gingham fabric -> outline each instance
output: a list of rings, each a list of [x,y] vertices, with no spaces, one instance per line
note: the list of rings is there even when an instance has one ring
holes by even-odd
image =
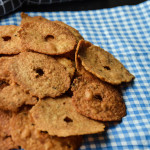
[[[127,116],[123,118],[121,122],[117,123],[111,123],[104,133],[100,134],[84,136],[84,140],[83,144],[79,150],[150,150],[150,1],[145,2],[134,6],[123,6],[110,9],[104,9],[100,10],[69,12],[71,11],[63,12],[57,12],[33,13],[29,12],[28,14],[32,16],[40,15],[48,19],[53,20],[58,20],[63,21],[68,24],[79,30],[85,39],[90,41],[94,44],[100,46],[111,53],[124,64],[127,69],[136,77],[133,83],[131,83],[126,86],[122,86],[123,93],[123,97],[126,104],[127,110]],[[21,20],[19,13],[16,13],[4,19],[0,20],[0,25],[6,25],[13,24],[18,25]]]
[[[42,4],[46,4],[59,3],[64,2],[79,1],[83,1],[81,0],[0,0],[0,16],[2,16],[14,11],[18,8],[22,6],[24,2],[28,4],[28,5],[33,4],[31,5],[35,4],[38,5]]]
[[[16,10],[17,8],[21,7],[23,3],[25,0],[0,0],[0,16],[6,15],[7,14],[11,12]]]

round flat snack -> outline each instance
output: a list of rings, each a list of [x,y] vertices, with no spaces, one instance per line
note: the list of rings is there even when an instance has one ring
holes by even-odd
[[[0,81],[1,85],[0,83],[0,109],[5,110],[13,111],[13,112],[18,110],[23,104],[30,105],[35,105],[37,103],[37,99],[36,98],[31,96],[31,95],[24,92],[20,87],[21,86],[19,86],[15,84],[10,84],[5,81],[4,83],[4,80],[2,85],[2,81]]]
[[[119,120],[126,115],[126,109],[125,104],[123,100],[120,92],[114,87],[104,82],[99,80],[92,76],[90,78],[89,76],[83,77],[83,76],[74,80],[72,89],[73,93],[72,101],[77,111],[81,114],[90,118],[101,121],[115,121]]]
[[[0,54],[7,54],[9,55],[13,54],[17,54],[21,52],[21,42],[17,32],[19,29],[19,27],[14,25],[3,25],[5,26],[0,26]]]
[[[15,81],[20,85],[27,91],[33,95],[41,98],[51,96],[49,97],[54,97],[59,96],[70,88],[70,84],[71,80],[68,72],[62,65],[53,58],[52,57],[41,54],[29,52],[25,52],[18,55],[18,56],[12,63],[10,67],[13,76]]]
[[[11,131],[12,137],[15,142],[20,144],[20,146],[26,150],[37,150],[38,147],[38,150],[77,150],[81,144],[82,140],[82,137],[80,136],[63,138],[53,137],[49,135],[45,132],[41,132],[35,128],[35,126],[28,114],[28,110],[23,110],[19,113],[14,115],[12,119],[11,120]]]
[[[63,98],[51,99],[53,98],[48,98],[44,100],[40,100],[34,107],[33,106],[30,112],[35,124],[39,130],[46,131],[51,135],[55,135],[61,137],[65,137],[75,135],[80,135],[98,133],[104,131],[104,124],[90,119],[83,116],[76,112],[76,111],[72,105],[72,101],[70,97],[61,97]]]
[[[18,148],[18,147],[12,139],[10,132],[10,120],[12,116],[11,117],[11,113],[2,111],[1,109],[0,112],[0,150],[8,150]]]
[[[43,22],[51,22],[51,21],[47,19],[43,17],[39,16],[37,16],[31,17],[27,15],[29,14],[21,13],[21,19],[22,17],[21,24],[22,25],[28,22],[40,22],[38,21]],[[79,32],[79,31],[68,25],[60,21],[52,21],[53,22],[63,27],[64,28],[68,29],[74,36],[76,39],[78,44],[79,40],[83,39],[83,38]],[[62,54],[62,56],[70,59],[73,60],[75,59],[75,49],[72,51],[70,51],[64,54]]]
[[[133,75],[129,73],[129,72],[114,56],[101,48],[93,45],[87,41],[81,40],[77,48],[77,55],[80,59],[82,64],[86,70],[90,72],[102,80],[108,82],[112,84],[120,84],[123,82],[130,82],[134,77]]]
[[[75,49],[77,44],[77,41],[75,37],[68,29],[57,24],[51,21],[46,21],[48,22],[42,21],[32,21],[34,22],[30,22],[24,23],[19,31],[19,36],[20,36],[24,51],[25,50],[30,50],[45,54],[54,55],[58,55],[66,53],[71,51]]]
[[[73,78],[75,71],[75,67],[72,61],[66,58],[60,57],[55,59],[59,62],[59,63],[63,65],[68,72],[70,76],[71,80]]]

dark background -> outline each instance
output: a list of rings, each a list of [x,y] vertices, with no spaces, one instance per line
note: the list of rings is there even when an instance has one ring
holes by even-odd
[[[61,3],[57,3],[49,5],[29,5],[25,4],[20,8],[16,11],[29,11],[33,12],[40,11],[42,12],[47,11],[71,11],[86,10],[90,10],[106,8],[111,8],[116,6],[127,5],[133,5],[138,4],[147,0],[81,0],[79,1],[67,2]]]

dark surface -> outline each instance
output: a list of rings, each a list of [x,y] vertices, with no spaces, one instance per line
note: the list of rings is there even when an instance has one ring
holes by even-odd
[[[38,11],[42,12],[47,11],[71,11],[86,10],[90,10],[106,8],[110,8],[123,5],[133,5],[138,4],[147,0],[79,0],[81,1],[71,2],[57,3],[49,5],[29,5],[25,4],[18,10],[21,11],[31,11],[35,12]]]

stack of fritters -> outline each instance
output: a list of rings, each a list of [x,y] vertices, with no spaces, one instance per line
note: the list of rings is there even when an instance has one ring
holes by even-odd
[[[80,147],[82,140],[82,135],[99,133],[104,131],[105,126],[103,121],[117,121],[126,115],[126,107],[121,94],[115,86],[125,82],[130,82],[134,77],[122,64],[109,53],[99,47],[95,46],[89,42],[84,40],[83,38],[77,30],[60,21],[51,21],[39,16],[35,17],[31,17],[23,13],[21,14],[22,20],[20,26],[9,25],[5,26],[0,26],[0,150],[7,150],[20,147],[26,150],[75,150]]]

